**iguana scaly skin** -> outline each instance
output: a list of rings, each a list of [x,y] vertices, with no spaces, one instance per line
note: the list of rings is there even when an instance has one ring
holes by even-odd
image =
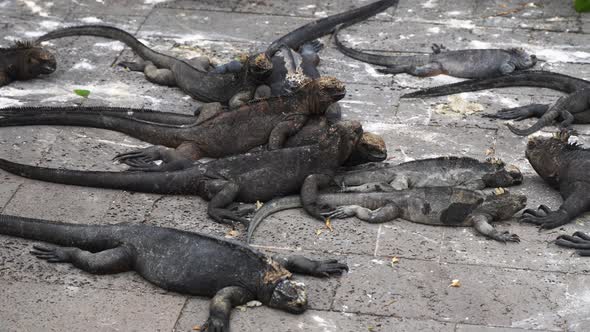
[[[553,211],[543,204],[536,211],[528,209],[524,211],[520,221],[534,224],[546,229],[555,228],[566,224],[585,212],[590,211],[590,178],[587,173],[590,168],[590,150],[582,148],[575,144],[568,144],[569,133],[563,131],[551,138],[534,137],[529,140],[526,151],[526,156],[533,168],[550,186],[559,191],[564,201],[557,211]]]
[[[497,160],[488,162],[481,162],[475,159],[467,157],[441,157],[412,161],[395,165],[390,165],[375,167],[368,167],[358,170],[339,172],[333,180],[342,188],[341,192],[356,192],[389,191],[424,187],[447,186],[476,190],[487,188],[492,188],[513,186],[522,183],[523,176],[518,168],[512,165],[505,166],[503,162]]]
[[[54,55],[47,50],[36,44],[28,42],[16,42],[14,46],[9,48],[0,48],[0,87],[17,80],[26,80],[38,77],[40,75],[45,75],[53,73],[56,68],[56,61]]]
[[[315,261],[301,256],[279,257],[269,257],[247,246],[234,242],[198,233],[141,224],[94,225],[62,223],[4,215],[0,215],[0,234],[47,242],[59,246],[34,245],[31,254],[50,263],[69,263],[91,274],[111,274],[134,270],[148,281],[166,290],[185,294],[212,297],[208,319],[202,327],[202,331],[229,332],[230,313],[233,307],[257,300],[268,306],[296,314],[304,312],[307,308],[307,295],[304,284],[291,280],[292,272],[322,277],[340,274],[348,270],[347,265],[334,260]]]
[[[480,80],[472,80],[420,90],[403,96],[400,98],[419,98],[439,96],[463,92],[477,91],[487,89],[509,87],[535,87],[548,88],[566,93],[569,95],[559,98],[554,105],[540,104],[532,104],[519,107],[500,110],[497,114],[485,116],[493,118],[521,120],[532,117],[541,118],[538,122],[529,128],[522,130],[509,125],[509,129],[514,133],[522,136],[531,134],[550,124],[556,120],[560,121],[560,127],[567,128],[573,123],[590,123],[590,81],[585,80],[566,75],[543,71],[529,71],[505,76]]]
[[[25,177],[50,182],[82,186],[107,188],[149,193],[198,195],[210,201],[208,207],[208,214],[217,222],[232,224],[237,221],[247,224],[247,220],[236,215],[226,208],[234,201],[250,202],[263,201],[298,192],[304,180],[312,174],[331,174],[348,159],[354,147],[362,134],[362,128],[358,122],[343,122],[333,126],[318,139],[319,143],[314,145],[244,154],[215,160],[207,163],[192,162],[184,164],[182,170],[162,172],[117,172],[83,171],[37,167],[15,163],[0,158],[0,169]]]
[[[257,86],[268,77],[272,69],[272,64],[267,56],[263,53],[247,56],[239,63],[235,63],[217,71],[211,69],[207,58],[202,57],[191,60],[182,60],[152,50],[130,34],[115,27],[99,25],[84,25],[55,30],[38,38],[37,42],[72,36],[97,36],[117,40],[126,44],[146,62],[142,64],[130,63],[122,63],[126,67],[135,71],[142,71],[148,80],[154,83],[167,86],[176,86],[195,99],[206,102],[220,102],[234,108],[241,106],[245,102],[253,98]]]
[[[337,14],[326,17],[306,24],[273,41],[266,51],[267,55],[271,58],[282,46],[297,50],[304,44],[326,35],[332,33],[337,26],[345,23],[349,25],[365,20],[379,13],[384,11],[390,7],[398,5],[398,0],[380,0],[361,7]]]
[[[590,256],[590,235],[577,231],[572,236],[566,235],[561,235],[556,239],[555,244],[559,246],[569,248],[578,249],[577,251],[578,255],[583,256]]]
[[[366,53],[344,46],[338,38],[338,34],[342,27],[349,26],[347,24],[338,28],[334,34],[334,41],[338,49],[346,55],[354,59],[376,65],[386,66],[387,68],[377,70],[383,73],[397,74],[404,73],[416,76],[425,77],[443,74],[463,78],[484,78],[508,74],[518,70],[528,69],[534,66],[536,62],[536,55],[530,55],[522,49],[518,48],[512,49],[487,49],[447,50],[441,45],[433,44],[433,54],[405,56],[386,56]]]
[[[248,242],[259,224],[265,217],[279,211],[303,206],[305,210],[313,216],[323,220],[325,218],[343,218],[355,216],[364,221],[371,223],[381,223],[400,218],[413,222],[430,225],[473,227],[481,234],[489,238],[502,242],[519,242],[519,236],[506,232],[500,232],[491,226],[490,222],[508,219],[526,206],[526,197],[521,195],[513,195],[506,193],[499,195],[492,194],[487,196],[479,192],[465,189],[449,187],[429,187],[387,192],[353,193],[318,193],[317,183],[322,180],[315,176],[307,179],[302,189],[301,197],[292,196],[273,200],[262,206],[255,214],[248,229]]]
[[[87,112],[78,108],[54,108],[50,107],[25,109],[11,108],[0,110],[0,126],[31,125],[68,125],[93,127],[113,130],[158,145],[119,155],[115,158],[137,170],[155,171],[174,170],[185,164],[187,159],[197,160],[203,157],[211,157],[216,158],[243,153],[262,144],[267,144],[270,150],[282,147],[289,136],[294,134],[303,127],[310,116],[323,114],[329,105],[344,97],[346,87],[339,81],[330,77],[323,77],[314,81],[310,81],[296,92],[290,95],[260,99],[250,102],[236,110],[229,112],[222,109],[220,104],[206,104],[191,124],[168,124],[118,115],[113,112]],[[163,160],[162,164],[158,166],[151,162],[157,160]],[[145,113],[154,118],[154,113]],[[131,111],[135,114],[143,113]]]

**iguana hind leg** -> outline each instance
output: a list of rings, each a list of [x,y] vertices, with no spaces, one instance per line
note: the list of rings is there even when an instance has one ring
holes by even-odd
[[[39,258],[45,260],[51,263],[70,263],[76,267],[90,273],[97,274],[109,274],[122,272],[131,270],[133,265],[132,258],[127,248],[122,247],[118,247],[94,253],[73,247],[67,247],[49,246],[35,245],[30,253]]]
[[[482,116],[484,117],[520,121],[528,118],[535,117],[539,118],[543,116],[547,111],[551,105],[547,104],[531,104],[527,105],[518,107],[499,110],[496,114],[487,114]]]
[[[130,71],[144,72],[146,65],[147,64],[143,61],[132,62],[130,61],[122,61],[124,62],[120,62],[116,65],[122,67]]]
[[[232,307],[242,305],[250,301],[255,299],[255,295],[244,288],[236,286],[231,286],[219,290],[212,299],[210,303],[209,316],[206,322],[202,327],[202,331],[215,332],[230,332],[230,327],[229,329],[231,311]]]
[[[355,216],[364,221],[370,223],[381,223],[390,221],[400,216],[400,210],[398,206],[393,203],[389,203],[377,209],[373,210],[356,205],[351,205],[341,206],[330,212],[322,213],[325,217],[338,219]]]
[[[235,221],[239,222],[248,227],[249,221],[245,218],[240,217],[235,213],[229,210],[228,208],[235,200],[238,195],[240,189],[238,185],[232,182],[217,179],[206,181],[204,189],[204,196],[211,196],[211,197],[207,210],[209,216],[219,223],[232,225],[233,227]]]
[[[144,71],[147,80],[151,82],[159,85],[168,86],[177,86],[176,80],[173,73],[170,69],[166,69],[164,68],[160,69],[150,62],[146,62],[146,65]]]
[[[171,171],[183,169],[192,165],[193,160],[199,160],[202,156],[202,152],[197,145],[191,142],[186,142],[174,149],[163,146],[153,146],[124,153],[117,155],[113,160],[130,166],[130,171]],[[159,160],[163,163],[159,165],[152,163]]]
[[[578,231],[573,234],[573,236],[565,235],[561,235],[555,240],[556,245],[567,248],[578,249],[577,251],[578,255],[583,256],[590,256],[590,237],[584,233]]]
[[[314,260],[298,255],[286,257],[275,255],[272,259],[278,262],[284,267],[291,272],[294,273],[319,277],[328,277],[335,274],[341,274],[348,270],[348,266],[343,263],[339,263],[337,259],[321,260]]]

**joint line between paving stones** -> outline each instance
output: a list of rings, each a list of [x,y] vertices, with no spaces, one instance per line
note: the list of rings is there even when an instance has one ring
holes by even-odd
[[[187,306],[190,298],[186,296],[185,301],[180,311],[176,320],[175,321],[171,331],[172,332],[178,331],[176,328],[179,322],[183,312]]]
[[[378,229],[376,241],[375,248],[373,256],[376,257],[378,252],[379,246],[379,242],[382,228],[382,224],[380,224]]]

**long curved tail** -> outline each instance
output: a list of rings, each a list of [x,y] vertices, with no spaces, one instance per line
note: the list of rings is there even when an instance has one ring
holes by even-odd
[[[247,232],[247,243],[251,243],[250,242],[255,230],[264,219],[269,216],[280,211],[301,207],[302,207],[301,200],[299,196],[289,196],[281,198],[274,199],[266,203],[256,212],[249,225]]]
[[[166,194],[196,194],[196,181],[202,173],[195,167],[184,170],[171,172],[118,172],[84,171],[64,169],[59,169],[40,167],[16,163],[4,159],[0,159],[0,168],[8,172],[27,178],[62,184],[91,187],[116,189],[139,192]]]
[[[524,71],[515,73],[508,75],[483,79],[476,79],[419,90],[408,94],[402,95],[401,98],[418,98],[442,96],[464,92],[469,92],[495,88],[512,87],[536,87],[547,88],[567,93],[571,93],[577,90],[590,86],[590,81],[585,80],[570,76],[546,71]]]
[[[0,127],[13,126],[40,125],[56,125],[90,127],[105,129],[121,132],[147,142],[172,147],[176,147],[184,141],[183,132],[195,123],[196,118],[187,116],[128,108],[91,107],[14,107],[10,108],[0,109]],[[151,121],[151,119],[173,122],[166,123]],[[193,122],[188,122],[190,118]]]
[[[362,21],[379,13],[392,6],[397,5],[398,0],[380,0],[364,6],[317,20],[302,26],[294,30],[274,41],[268,48],[266,52],[269,56],[274,55],[283,44],[293,49],[297,49],[305,43],[314,40],[330,33],[339,25],[345,23],[348,25]]]
[[[333,35],[334,42],[339,51],[351,58],[364,62],[372,64],[391,67],[395,67],[401,71],[405,67],[424,64],[423,60],[427,57],[423,55],[403,56],[386,56],[367,53],[350,48],[341,43],[338,37],[339,31],[350,25],[349,24],[338,26]]]
[[[102,37],[117,40],[123,42],[128,46],[144,60],[150,61],[160,68],[166,68],[170,69],[174,63],[178,61],[178,60],[170,56],[154,51],[142,43],[132,35],[125,31],[111,26],[99,25],[83,25],[81,26],[70,27],[52,31],[38,38],[36,42],[39,42],[66,37],[86,35]]]
[[[102,250],[106,247],[113,247],[109,244],[117,240],[111,235],[119,233],[112,230],[113,227],[123,227],[125,226],[105,225],[94,225],[72,224],[57,222],[46,220],[29,218],[7,215],[0,215],[0,234],[47,242],[63,246]]]

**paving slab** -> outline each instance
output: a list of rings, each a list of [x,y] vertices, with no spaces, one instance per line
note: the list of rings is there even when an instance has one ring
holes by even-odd
[[[141,294],[130,292],[89,289],[70,286],[52,286],[44,284],[40,284],[0,281],[0,303],[4,309],[0,312],[0,319],[3,331],[36,331],[40,330],[51,331],[122,331],[170,331],[173,327],[185,301],[184,297],[175,295]],[[70,314],[63,315],[63,311]]]

